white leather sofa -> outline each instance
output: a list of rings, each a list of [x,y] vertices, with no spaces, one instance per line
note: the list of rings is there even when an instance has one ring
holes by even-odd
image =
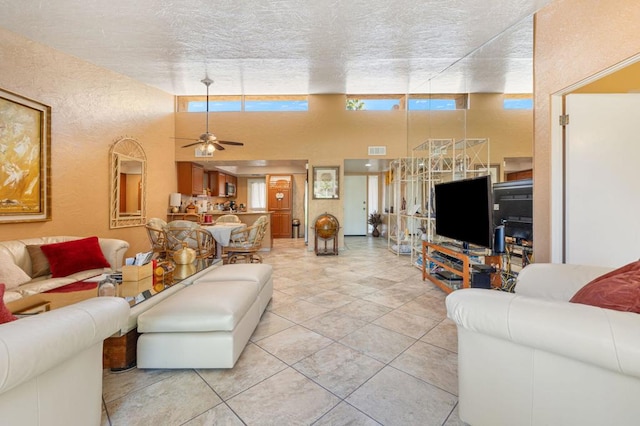
[[[129,307],[124,299],[113,297],[98,297],[65,307],[0,325],[0,424],[28,426],[35,425],[97,425],[101,423],[102,405],[102,374],[103,341],[121,327],[128,319]]]
[[[66,277],[52,278],[50,274],[33,278],[34,273],[31,258],[27,249],[27,245],[37,245],[57,243],[79,239],[83,237],[67,236],[50,236],[48,237],[31,238],[19,240],[0,241],[0,255],[3,261],[11,261],[25,272],[31,279],[15,287],[8,286],[3,299],[5,303],[13,302],[27,296],[37,294],[101,274],[108,268],[92,269],[75,273]],[[116,271],[121,270],[123,259],[129,247],[129,243],[123,240],[103,238],[99,238],[98,241],[103,254],[110,265],[110,271]]]
[[[446,299],[448,315],[458,326],[459,414],[461,420],[472,425],[636,425],[640,423],[640,405],[637,400],[640,390],[640,315],[568,302],[575,293],[591,280],[611,270],[607,268],[559,264],[531,264],[518,275],[515,294],[484,289],[466,289],[453,292]]]
[[[137,319],[140,336],[137,342],[137,367],[170,369],[177,368],[232,368],[239,357],[257,325],[273,293],[272,266],[265,264],[230,264],[215,268],[139,315]]]

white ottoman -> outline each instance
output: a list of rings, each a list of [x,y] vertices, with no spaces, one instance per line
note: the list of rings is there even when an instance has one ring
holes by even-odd
[[[249,281],[255,283],[260,301],[260,307],[262,313],[264,311],[272,296],[273,292],[273,282],[272,277],[273,269],[271,265],[265,264],[228,264],[219,267],[194,281],[194,284],[222,282],[229,281]]]
[[[188,286],[162,301],[138,317],[138,332],[141,333],[137,343],[137,368],[232,368],[246,345],[273,293],[272,270],[270,265],[256,264],[237,265],[225,265],[215,269]]]

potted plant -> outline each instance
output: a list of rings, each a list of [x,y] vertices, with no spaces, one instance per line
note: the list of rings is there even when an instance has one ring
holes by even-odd
[[[368,224],[372,225],[373,229],[372,234],[373,237],[379,237],[380,233],[377,228],[381,223],[382,225],[382,219],[381,214],[376,211],[374,211],[374,212],[370,214],[368,220]]]

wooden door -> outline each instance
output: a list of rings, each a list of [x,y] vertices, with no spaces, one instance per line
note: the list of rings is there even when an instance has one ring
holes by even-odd
[[[292,175],[283,175],[281,176],[271,175],[267,177],[267,206],[268,210],[273,211],[271,222],[271,232],[273,238],[291,238],[292,234],[292,207],[293,203],[292,180]]]

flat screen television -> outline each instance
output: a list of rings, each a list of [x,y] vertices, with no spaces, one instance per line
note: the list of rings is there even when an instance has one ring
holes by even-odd
[[[434,188],[435,196],[435,230],[436,234],[466,243],[491,248],[493,239],[492,200],[491,176],[482,176],[480,177],[436,184]]]

